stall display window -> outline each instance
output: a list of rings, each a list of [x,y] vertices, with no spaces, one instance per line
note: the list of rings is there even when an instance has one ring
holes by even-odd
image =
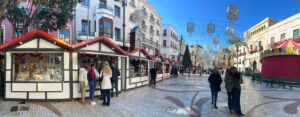
[[[13,64],[13,77],[15,81],[62,81],[63,77],[63,54],[61,53],[19,53],[21,54],[14,53],[16,54],[12,54]]]
[[[165,73],[169,73],[170,71],[170,65],[169,64],[165,64]]]
[[[113,56],[99,55],[85,54],[81,54],[80,53],[79,58],[80,56],[79,63],[80,68],[81,66],[85,66],[89,69],[91,64],[94,64],[98,71],[100,72],[102,65],[102,63],[106,61],[110,64],[115,64],[118,69],[118,57]]]
[[[130,59],[130,74],[132,77],[143,76],[147,76],[148,74],[148,61],[139,59],[131,58]]]
[[[163,66],[161,62],[156,62],[155,65],[158,71],[157,70],[157,74],[162,74],[163,72]]]

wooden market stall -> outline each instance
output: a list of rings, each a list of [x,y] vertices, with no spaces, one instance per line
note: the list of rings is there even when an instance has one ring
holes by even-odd
[[[0,46],[0,51],[4,52],[5,58],[5,99],[8,100],[16,99],[27,100],[63,100],[71,98],[71,85],[70,81],[72,80],[70,77],[70,54],[71,46],[62,40],[54,37],[45,32],[41,31],[35,31],[26,34],[18,38],[13,39],[4,44]]]
[[[100,67],[102,67],[102,63],[106,61],[110,63],[108,64],[113,64],[117,67],[121,74],[119,77],[118,83],[118,87],[119,91],[124,90],[126,90],[125,83],[125,78],[126,74],[125,70],[126,66],[127,53],[124,51],[118,46],[111,41],[111,40],[104,37],[98,37],[96,38],[87,40],[73,46],[72,57],[72,71],[73,83],[72,81],[73,87],[73,98],[78,98],[81,96],[80,93],[80,89],[78,77],[78,72],[80,67],[87,66],[89,69],[91,64],[94,64],[98,71],[100,72]],[[100,95],[100,88],[98,84],[97,86],[95,95]],[[88,89],[85,91],[88,92]]]

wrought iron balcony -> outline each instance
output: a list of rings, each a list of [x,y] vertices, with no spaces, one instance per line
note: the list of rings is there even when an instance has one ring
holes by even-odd
[[[153,47],[160,47],[159,43],[149,39],[143,38],[142,41],[143,39],[143,43],[149,45]]]
[[[82,32],[82,31],[77,34],[80,36],[95,36],[95,33],[93,32],[84,32],[86,31]]]

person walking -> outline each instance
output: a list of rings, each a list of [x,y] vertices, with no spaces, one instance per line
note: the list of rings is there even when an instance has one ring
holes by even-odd
[[[171,70],[170,74],[171,72],[171,77],[174,78],[174,66],[172,66]]]
[[[154,67],[150,69],[150,81],[149,85],[150,87],[152,83],[155,87],[156,83],[157,69],[158,68]]]
[[[217,108],[217,104],[216,104],[217,102],[218,92],[221,91],[221,87],[220,86],[222,82],[222,79],[220,74],[219,73],[217,68],[214,68],[212,75],[211,73],[208,79],[209,84],[210,82],[210,86],[211,92],[212,100],[211,104],[213,105],[216,110]]]
[[[178,78],[178,70],[176,65],[174,69],[174,74],[175,78]]]
[[[86,68],[87,68],[86,66],[82,66],[79,70],[79,79],[80,85],[81,99],[81,104],[85,104],[86,90],[87,84],[88,86],[87,72]]]
[[[182,66],[180,70],[181,76],[182,78],[184,74],[184,68]]]
[[[114,91],[115,89],[115,94],[117,98],[119,94],[118,89],[118,78],[120,75],[120,71],[117,69],[115,64],[113,64],[111,65],[112,73],[111,82],[112,86],[111,93],[111,97],[114,97]]]
[[[102,96],[103,101],[102,105],[105,106],[109,106],[110,104],[110,91],[112,87],[111,81],[112,75],[112,70],[109,65],[108,62],[104,62],[103,65],[102,69],[100,73],[100,76],[104,77],[103,78],[101,84],[101,90],[103,91],[100,91],[104,94],[102,94],[103,98]]]
[[[228,106],[231,114],[232,114],[232,110],[240,116],[244,116],[244,115],[241,110],[240,100],[241,90],[241,85],[239,85],[243,83],[243,80],[240,73],[238,72],[236,67],[231,67],[227,72],[225,78],[225,87],[227,91],[228,97]]]
[[[94,65],[95,64],[91,64],[91,67],[88,73],[88,77],[89,93],[89,97],[90,103],[91,105],[95,105],[96,104],[94,95],[95,93],[97,83],[97,79],[99,79],[99,73],[96,69]]]

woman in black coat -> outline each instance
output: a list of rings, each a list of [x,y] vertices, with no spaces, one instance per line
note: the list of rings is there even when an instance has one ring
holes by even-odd
[[[221,91],[221,87],[220,86],[222,82],[222,79],[217,68],[216,67],[213,71],[212,75],[211,73],[208,79],[208,81],[210,84],[211,93],[212,97],[212,103],[210,104],[214,104],[213,105],[216,110],[217,108],[216,102],[217,103],[218,92]]]

